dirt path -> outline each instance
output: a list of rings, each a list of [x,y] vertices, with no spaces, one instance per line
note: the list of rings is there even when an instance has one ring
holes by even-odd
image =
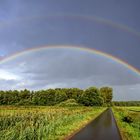
[[[68,140],[122,140],[121,135],[120,137],[120,133],[117,126],[111,109],[108,109],[105,111],[98,117],[85,127],[75,135]]]

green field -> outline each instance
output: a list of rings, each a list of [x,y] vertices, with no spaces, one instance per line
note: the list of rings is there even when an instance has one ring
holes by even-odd
[[[6,106],[0,106],[0,140],[56,140],[63,139],[70,135],[74,132],[82,127],[86,124],[91,120],[100,114],[106,108],[94,107],[55,107],[57,106],[49,107],[44,107],[40,106],[32,107],[26,107]]]
[[[117,121],[119,128],[121,132],[121,134],[123,138],[123,140],[140,140],[140,107],[114,107],[113,109],[115,117]]]

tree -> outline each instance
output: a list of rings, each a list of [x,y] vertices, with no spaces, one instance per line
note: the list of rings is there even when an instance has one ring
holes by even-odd
[[[57,104],[66,100],[67,98],[66,93],[62,90],[55,90],[55,98],[54,96],[55,100],[54,98],[54,103]]]
[[[83,94],[81,99],[80,102],[86,106],[99,106],[103,105],[103,99],[100,95],[100,93],[99,89],[98,89],[95,87],[91,87],[87,89],[86,89]]]
[[[20,91],[20,96],[22,100],[30,98],[30,91],[26,89]]]
[[[78,88],[63,88],[65,89],[61,89],[66,93],[67,99],[75,99],[76,101],[80,101],[79,100],[81,97],[83,93],[83,90],[82,90]]]
[[[34,91],[27,90],[27,89],[19,91],[15,90],[4,91],[0,91],[0,105],[55,105],[60,103],[61,102],[71,99],[73,99],[78,103],[88,106],[99,106],[103,105],[104,101],[105,101],[106,104],[110,104],[112,99],[112,92],[113,92],[112,88],[106,87],[104,87],[99,90],[99,89],[95,87],[91,87],[85,90],[84,90],[77,88],[61,88],[44,90]],[[140,104],[139,102],[123,102],[117,104],[126,105],[135,105]],[[116,104],[118,103],[114,103],[114,105]]]
[[[113,89],[109,87],[103,87],[101,88],[100,89],[100,93],[104,100],[104,103],[107,104],[111,104],[111,103],[113,96]]]

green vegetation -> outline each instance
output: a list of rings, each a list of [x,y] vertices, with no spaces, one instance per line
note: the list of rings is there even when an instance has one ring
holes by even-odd
[[[114,114],[115,116],[121,132],[123,139],[124,140],[140,140],[140,114],[139,110],[140,112],[140,107],[115,107],[113,108]]]
[[[112,92],[113,94],[113,89],[109,87],[103,87],[100,89],[100,93],[103,98],[105,104],[110,105],[111,105],[112,97],[113,99],[113,95]]]
[[[79,129],[86,124],[91,120],[99,115],[105,108],[93,107],[89,106],[100,106],[107,105],[111,104],[113,91],[108,90],[108,87],[104,87],[106,90],[106,94],[101,94],[101,90],[95,87],[91,87],[84,90],[76,88],[61,88],[44,90],[34,91],[30,91],[26,89],[19,91],[15,90],[5,91],[0,91],[0,140],[54,140],[63,139],[63,138]],[[110,97],[111,97],[109,100],[104,100]]]
[[[47,106],[51,106],[55,105],[60,104],[60,103],[70,99],[74,99],[78,104],[86,106],[99,106],[106,105],[106,106],[111,104],[112,97],[113,95],[113,91],[112,89],[108,87],[104,87],[100,89],[99,89],[95,87],[91,87],[89,88],[84,90],[76,88],[61,88],[44,90],[34,91],[30,91],[26,89],[25,90],[17,91],[18,90],[10,91],[0,91],[0,105],[36,105]]]
[[[79,129],[101,113],[106,108],[92,107],[62,107],[52,106],[48,107],[42,106],[23,106],[19,107],[13,106],[0,106],[0,140],[55,140],[62,139],[68,136],[68,134],[72,134],[74,132]],[[74,102],[74,100],[70,100],[66,102]]]
[[[59,104],[58,105],[58,106],[63,107],[73,107],[80,106],[76,101],[75,99],[69,99],[65,101],[64,101]]]
[[[140,106],[140,101],[113,101],[113,105],[118,106]]]
[[[82,104],[86,106],[102,106],[104,102],[103,98],[100,93],[99,89],[98,89],[94,87],[89,87],[91,88],[86,89],[81,97],[80,102]]]
[[[127,102],[116,101],[112,102],[113,94],[113,89],[109,87],[103,87],[99,89],[95,87],[90,87],[84,90],[76,88],[60,88],[44,90],[34,91],[30,91],[26,89],[19,91],[18,90],[0,91],[0,140],[56,140],[63,139],[85,125],[91,120],[99,115],[106,108],[100,107],[103,106],[136,106],[140,105],[140,101],[131,101]],[[113,110],[124,140],[140,140],[140,108],[136,107],[114,107]]]

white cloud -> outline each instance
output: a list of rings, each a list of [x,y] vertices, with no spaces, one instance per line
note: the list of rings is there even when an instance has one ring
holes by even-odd
[[[20,79],[19,75],[17,75],[6,70],[0,69],[0,80],[19,80]]]

